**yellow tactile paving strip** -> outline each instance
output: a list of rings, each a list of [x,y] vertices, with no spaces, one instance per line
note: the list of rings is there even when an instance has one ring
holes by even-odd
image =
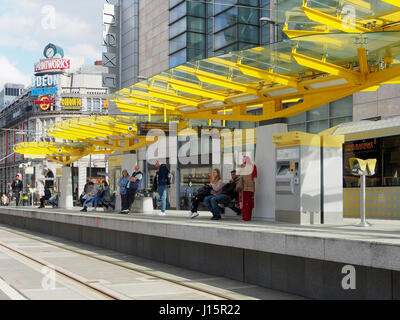
[[[387,219],[396,219],[400,220],[400,187],[387,187],[385,188],[367,188],[366,195],[366,214],[368,218]],[[348,218],[360,216],[360,190],[356,188],[352,189],[344,189],[344,217]]]

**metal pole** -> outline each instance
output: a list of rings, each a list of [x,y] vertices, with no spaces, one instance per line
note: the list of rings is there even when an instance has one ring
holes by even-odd
[[[89,171],[90,181],[92,178],[92,155],[90,155],[90,173]]]
[[[366,175],[362,175],[361,178],[360,198],[360,207],[361,223],[357,226],[362,227],[368,227],[372,226],[366,221],[366,208],[365,204],[366,196]]]

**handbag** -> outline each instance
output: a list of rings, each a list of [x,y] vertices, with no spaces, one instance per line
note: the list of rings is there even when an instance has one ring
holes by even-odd
[[[235,191],[238,192],[243,192],[244,188],[244,180],[242,176],[240,176],[236,184],[236,188]]]

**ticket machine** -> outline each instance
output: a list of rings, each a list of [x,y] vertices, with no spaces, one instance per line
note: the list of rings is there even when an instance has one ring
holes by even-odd
[[[326,137],[300,132],[291,132],[275,135],[273,139],[276,146],[276,221],[307,225],[308,224],[334,223],[341,222],[343,218],[343,201],[342,146],[345,139]]]

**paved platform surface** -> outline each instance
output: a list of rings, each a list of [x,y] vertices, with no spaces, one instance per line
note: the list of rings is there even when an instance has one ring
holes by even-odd
[[[191,221],[187,216],[187,212],[181,211],[167,211],[167,217],[159,217],[156,210],[152,215],[135,214],[123,215],[113,213],[95,212],[81,213],[78,208],[73,210],[22,208],[7,208],[1,207],[0,213],[7,213],[12,215],[107,229],[184,240],[272,253],[289,255],[322,260],[400,271],[400,221],[376,220],[370,221],[372,228],[361,228],[357,226],[359,219],[344,219],[344,223],[340,225],[324,225],[302,226],[280,223],[255,221],[249,222],[241,222],[236,218],[224,218],[220,221],[210,221],[211,213],[201,212],[201,216]]]

